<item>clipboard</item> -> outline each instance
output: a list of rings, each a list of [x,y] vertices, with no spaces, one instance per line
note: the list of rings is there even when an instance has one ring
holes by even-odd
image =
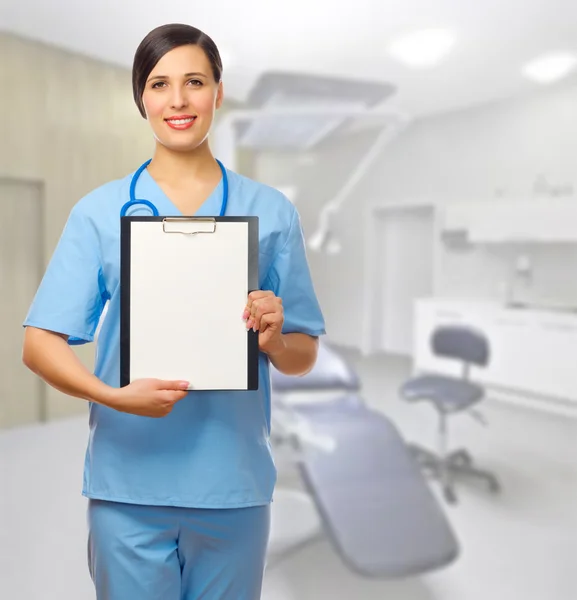
[[[258,390],[259,372],[258,332],[248,330],[242,316],[249,292],[259,289],[258,259],[259,255],[258,217],[183,217],[125,216],[121,218],[120,361],[120,386],[124,387],[136,379],[147,378],[190,381],[189,390]]]

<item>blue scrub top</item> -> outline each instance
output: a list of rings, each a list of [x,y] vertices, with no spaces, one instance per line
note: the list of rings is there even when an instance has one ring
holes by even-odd
[[[233,508],[268,504],[271,500],[277,476],[270,445],[270,386],[268,357],[261,352],[259,390],[247,392],[212,392],[192,391],[165,417],[158,419],[121,413],[96,403],[89,403],[89,438],[85,461],[83,495],[91,498],[140,504],[208,508]],[[98,335],[95,374],[110,386],[119,387],[120,325],[120,210],[129,197],[130,176],[107,183],[82,198],[73,208],[30,309],[24,324],[69,335],[71,344],[92,342],[106,301],[110,304]],[[229,184],[228,216],[254,215],[259,217],[259,268],[261,289],[271,290],[282,299],[285,317],[283,332],[299,332],[317,336],[325,333],[325,324],[312,284],[298,212],[286,197],[277,190],[228,170]],[[162,216],[179,216],[179,212],[145,169],[137,182],[136,197],[153,201]],[[222,180],[196,214],[200,216],[219,215],[223,185]],[[134,206],[128,214],[151,214],[144,206]]]

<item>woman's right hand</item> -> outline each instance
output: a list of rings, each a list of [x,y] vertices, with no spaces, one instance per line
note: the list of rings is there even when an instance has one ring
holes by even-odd
[[[170,381],[155,379],[138,379],[124,387],[115,389],[108,406],[118,411],[136,415],[157,418],[164,417],[170,413],[175,403],[187,396],[188,381]]]
[[[163,417],[170,413],[175,403],[183,399],[187,395],[188,381],[168,381],[156,379],[139,379],[122,388],[113,388],[102,381],[87,369],[69,345],[66,335],[29,326],[25,330],[25,335],[22,359],[27,367],[54,388],[70,396],[98,403],[122,412],[151,417]]]

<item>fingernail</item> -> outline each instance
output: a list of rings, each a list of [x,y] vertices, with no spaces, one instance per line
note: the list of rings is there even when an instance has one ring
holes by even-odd
[[[246,325],[248,330],[249,329],[253,326],[253,324],[252,319],[249,319]]]
[[[242,316],[242,319],[245,320],[248,318],[249,314],[250,314],[248,310],[245,309]]]
[[[179,385],[181,389],[187,389],[189,386],[189,382],[183,381],[179,383]]]

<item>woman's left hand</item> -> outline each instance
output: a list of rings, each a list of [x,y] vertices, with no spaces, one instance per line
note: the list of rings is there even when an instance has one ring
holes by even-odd
[[[268,354],[272,354],[284,350],[284,342],[282,336],[282,329],[284,321],[284,312],[281,298],[275,296],[273,292],[258,290],[249,294],[243,317],[247,322],[247,329],[253,328],[255,331],[259,331],[259,350]]]

